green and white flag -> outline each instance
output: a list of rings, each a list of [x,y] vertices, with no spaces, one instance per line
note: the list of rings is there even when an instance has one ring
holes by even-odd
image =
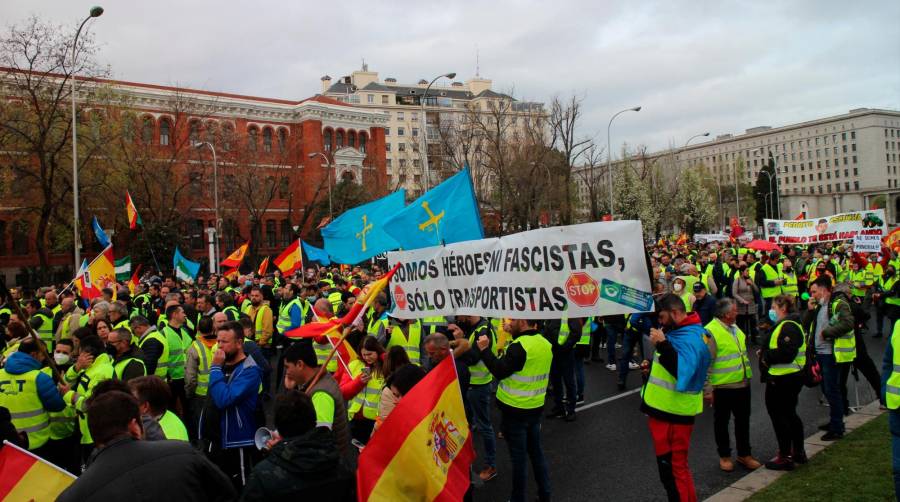
[[[130,256],[126,256],[122,258],[115,260],[115,265],[116,281],[128,281],[131,277],[131,271],[132,269]]]

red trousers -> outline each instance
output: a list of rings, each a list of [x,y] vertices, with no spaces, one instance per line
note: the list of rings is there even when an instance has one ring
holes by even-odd
[[[691,472],[688,465],[688,451],[693,424],[676,424],[649,417],[648,423],[654,445],[659,471],[660,478],[667,492],[669,501],[676,502],[696,502],[697,498]]]

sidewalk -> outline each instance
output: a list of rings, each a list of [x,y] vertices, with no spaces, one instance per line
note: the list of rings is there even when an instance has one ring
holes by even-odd
[[[763,467],[743,477],[728,487],[715,494],[705,501],[710,502],[738,502],[746,500],[757,492],[768,486],[781,476],[790,473],[785,471],[773,471]],[[886,412],[879,409],[879,401],[874,401],[851,415],[845,418],[846,433],[849,433]],[[827,447],[837,443],[819,441],[822,432],[819,431],[805,439],[805,448],[808,456],[812,457]]]

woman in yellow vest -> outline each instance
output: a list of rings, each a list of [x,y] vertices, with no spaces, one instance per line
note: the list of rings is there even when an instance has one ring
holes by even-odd
[[[773,299],[770,320],[775,324],[768,342],[764,344],[760,354],[761,368],[766,386],[765,402],[768,413],[772,422],[779,448],[777,457],[765,464],[768,469],[777,470],[792,470],[796,463],[806,463],[806,455],[804,445],[803,424],[796,410],[799,393],[803,386],[803,368],[806,362],[806,336],[799,317],[795,312],[795,298],[791,295],[782,294]]]
[[[354,380],[363,373],[368,373],[369,378],[362,390],[349,400],[348,407],[351,434],[352,438],[364,444],[368,441],[378,415],[378,408],[384,383],[383,361],[385,352],[384,348],[373,336],[365,336],[359,347],[360,359],[355,360],[348,364],[351,376]]]

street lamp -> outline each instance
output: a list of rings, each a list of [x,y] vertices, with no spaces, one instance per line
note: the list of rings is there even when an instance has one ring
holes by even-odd
[[[330,160],[324,153],[320,152],[310,152],[307,157],[311,159],[320,156],[324,159],[328,169],[327,174],[328,178],[327,185],[328,183],[329,220],[333,219],[332,196],[331,175],[333,168]]]
[[[708,137],[710,134],[710,132],[706,132],[704,133],[695,135],[688,139],[682,149],[686,149],[689,143],[693,140],[700,137]]]
[[[766,175],[769,181],[769,193],[771,201],[767,203],[767,214],[769,208],[768,204],[771,204],[771,213],[773,219],[777,219],[775,213],[775,198],[777,194],[774,192],[772,186],[773,182],[773,178],[771,174],[764,170],[760,170],[760,173]]]
[[[778,160],[777,154],[773,156],[771,149],[768,153],[769,157],[772,161],[774,172],[774,181],[773,210],[773,219],[780,219],[781,208],[780,205],[780,194],[778,186],[778,175],[779,171]],[[775,214],[775,210],[777,206],[779,214]],[[771,187],[771,180],[770,182],[770,189]],[[770,176],[770,180],[772,179]]]
[[[449,79],[452,79],[456,77],[456,72],[450,72],[436,77],[428,84],[421,98],[421,118],[422,122],[421,133],[422,137],[421,144],[422,150],[420,157],[424,163],[423,167],[425,176],[424,177],[424,188],[423,192],[428,190],[430,185],[430,169],[428,161],[427,146],[427,124],[425,107],[428,90],[439,79],[445,77]]]
[[[613,180],[611,168],[611,159],[612,153],[610,131],[613,120],[619,115],[625,112],[630,111],[639,112],[642,108],[641,106],[638,106],[622,110],[613,115],[610,120],[608,126],[608,138],[607,146],[608,150],[607,166],[609,181],[609,196],[610,218],[614,220],[613,184]]]
[[[80,266],[79,209],[78,173],[77,154],[77,136],[76,103],[75,75],[76,67],[75,61],[78,38],[82,29],[89,20],[101,16],[105,10],[99,6],[94,6],[89,10],[89,15],[80,25],[73,40],[71,82],[72,137],[73,191],[73,225],[74,251],[74,270],[77,272]]]
[[[208,147],[212,153],[213,165],[213,194],[214,200],[215,222],[214,258],[215,262],[215,270],[211,265],[209,273],[218,273],[220,257],[219,242],[219,237],[221,234],[221,223],[218,196],[218,187],[217,164],[216,150],[211,142],[206,141],[194,143],[194,148],[201,149],[204,147]]]

